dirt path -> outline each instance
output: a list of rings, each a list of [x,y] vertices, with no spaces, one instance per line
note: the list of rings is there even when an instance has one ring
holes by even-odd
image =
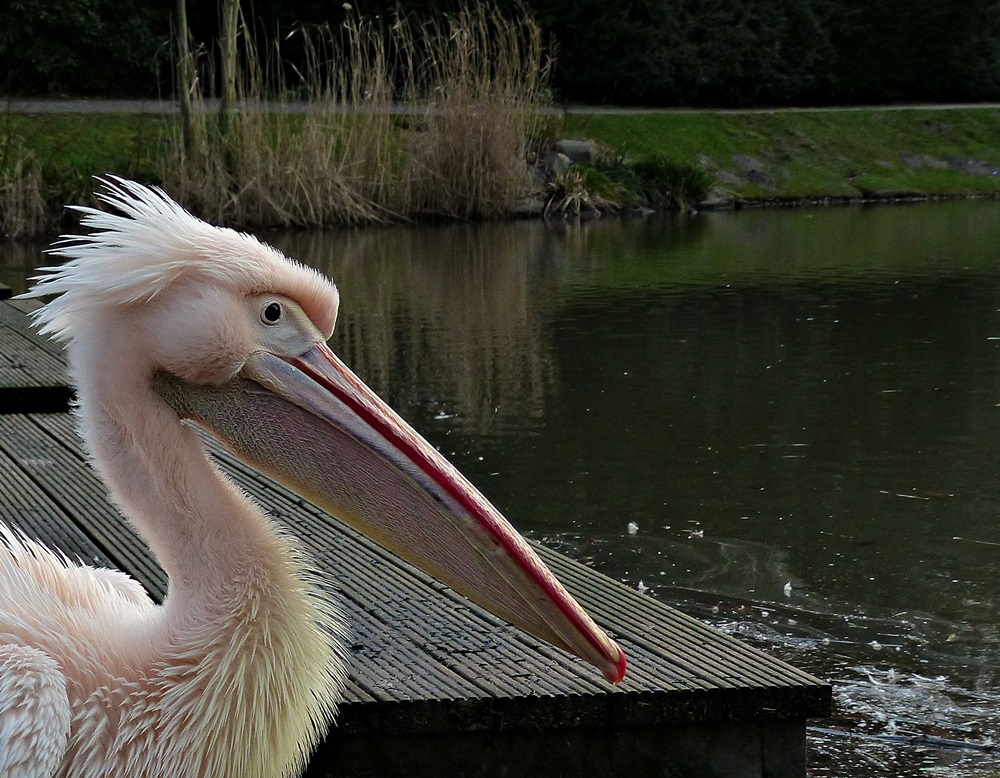
[[[124,114],[173,114],[179,111],[176,101],[165,100],[87,99],[67,99],[30,98],[7,100],[0,104],[0,110],[15,113],[101,113]],[[823,112],[872,110],[887,111],[922,110],[957,110],[975,108],[1000,109],[1000,103],[961,104],[955,103],[942,104],[769,108],[714,109],[682,108],[652,108],[574,105],[562,106],[558,109],[568,113],[591,114],[702,113],[760,114],[784,112]],[[308,103],[301,102],[263,103],[252,103],[248,108],[254,110],[264,109],[275,112],[304,113],[313,110]],[[206,110],[215,111],[218,106],[218,99],[208,99],[203,102]],[[392,113],[412,112],[412,108],[393,106]]]

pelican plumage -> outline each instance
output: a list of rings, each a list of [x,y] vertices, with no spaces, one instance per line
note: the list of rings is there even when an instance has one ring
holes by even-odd
[[[209,430],[232,451],[512,623],[595,664],[609,681],[620,681],[626,665],[622,651],[584,612],[501,515],[463,476],[352,373],[326,345],[335,325],[340,296],[329,280],[246,234],[212,226],[190,215],[160,190],[109,177],[98,196],[112,211],[80,208],[87,233],[58,242],[52,252],[67,261],[43,270],[29,296],[55,296],[36,313],[41,331],[66,344],[82,438],[116,505],[147,543],[169,578],[168,595],[159,605],[127,574],[82,565],[0,524],[0,775],[30,778],[272,777],[297,775],[332,721],[347,672],[346,627],[328,586],[297,542],[213,465],[191,423]]]

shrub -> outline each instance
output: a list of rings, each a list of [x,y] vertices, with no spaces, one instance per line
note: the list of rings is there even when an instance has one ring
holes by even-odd
[[[662,155],[653,155],[643,158],[634,164],[633,170],[637,183],[637,189],[646,201],[653,205],[684,210],[705,199],[713,183],[712,176],[696,165],[674,161]]]
[[[588,169],[572,166],[565,171],[554,176],[546,187],[546,204],[544,210],[544,216],[570,217],[591,214],[598,215],[616,210],[618,205],[593,191],[588,173],[593,173],[593,169]]]

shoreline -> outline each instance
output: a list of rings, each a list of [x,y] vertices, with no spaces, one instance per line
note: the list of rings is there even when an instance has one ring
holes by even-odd
[[[712,211],[773,208],[827,207],[882,205],[901,205],[980,200],[1000,200],[1000,193],[978,193],[933,195],[931,194],[901,193],[888,193],[871,196],[844,196],[748,199],[737,201],[730,205],[700,204],[698,210]]]
[[[579,210],[598,216],[627,211],[704,210],[910,203],[1000,198],[1000,106],[946,106],[706,111],[582,108],[570,106],[554,108],[539,146],[551,155],[561,139],[587,146],[589,156],[565,161],[557,174],[538,164],[534,183],[523,200],[533,206],[522,212],[513,207],[499,218],[577,218],[576,211],[549,207],[557,192],[583,206]],[[105,110],[78,112],[53,107],[94,107],[91,101],[8,101],[0,135],[0,145],[31,160],[37,169],[32,185],[41,216],[16,228],[5,227],[0,238],[12,239],[50,233],[69,224],[66,203],[90,203],[94,176],[112,173],[156,184],[161,183],[158,165],[169,137],[176,136],[177,114],[117,112],[137,105],[165,105],[155,101],[98,101]],[[635,170],[650,158],[674,167],[668,173],[693,183],[688,198],[643,198]],[[4,209],[33,195],[0,168],[0,228],[4,227]],[[35,107],[45,102],[54,110],[18,114],[14,109]],[[251,229],[270,226],[249,223],[228,225]]]

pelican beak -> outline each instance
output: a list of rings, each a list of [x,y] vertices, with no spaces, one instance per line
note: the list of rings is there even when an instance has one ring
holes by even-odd
[[[512,624],[595,665],[611,683],[623,679],[627,663],[621,648],[596,625],[498,510],[449,462],[364,384],[324,343],[319,342],[297,357],[287,359],[262,350],[250,356],[232,386],[184,392],[183,402],[169,390],[161,391],[180,413],[206,427],[243,458],[387,548]]]

